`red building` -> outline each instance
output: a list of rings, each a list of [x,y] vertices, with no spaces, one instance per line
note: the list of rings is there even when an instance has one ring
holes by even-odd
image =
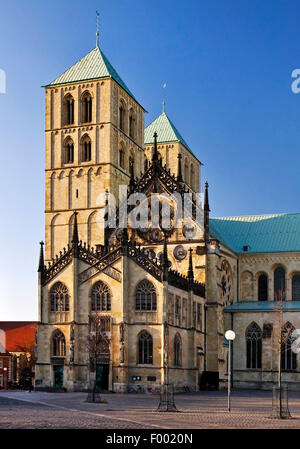
[[[25,358],[32,359],[35,344],[36,322],[31,322],[27,321],[23,322],[15,321],[0,321],[0,388],[7,388],[10,384],[14,384],[20,382],[20,370],[22,366],[22,360],[24,365]],[[31,366],[27,376],[34,377],[34,367]]]

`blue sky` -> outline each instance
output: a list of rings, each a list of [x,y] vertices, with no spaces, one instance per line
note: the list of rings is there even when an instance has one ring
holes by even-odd
[[[0,94],[1,175],[0,180],[1,233],[0,286],[0,320],[24,320],[37,319],[37,281],[38,243],[44,236],[44,91],[40,86],[50,82],[95,46],[95,10],[101,13],[100,46],[138,100],[149,112],[146,117],[147,124],[161,112],[162,86],[166,81],[166,111],[194,152],[203,163],[202,181],[208,180],[210,187],[210,204],[213,216],[292,212],[299,212],[300,118],[300,94],[296,95],[291,92],[291,72],[300,66],[299,26],[300,4],[298,0],[157,0],[65,1],[42,2],[30,0],[26,2],[0,0],[0,69],[5,70],[7,79],[6,94]]]

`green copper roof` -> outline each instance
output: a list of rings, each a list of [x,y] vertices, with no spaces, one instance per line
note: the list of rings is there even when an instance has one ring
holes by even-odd
[[[126,92],[134,98],[133,94],[131,92],[98,46],[97,46],[76,63],[73,65],[46,87],[63,84],[67,84],[81,81],[92,80],[109,77],[114,79]]]
[[[243,312],[273,312],[278,310],[278,304],[273,301],[242,301],[240,302],[235,302],[229,306],[223,309],[226,312],[236,313]],[[300,311],[300,301],[285,301],[283,304],[283,311]]]
[[[166,114],[165,112],[161,112],[163,113],[160,115],[145,128],[144,141],[145,145],[153,143],[153,137],[155,130],[158,135],[157,141],[158,143],[173,142],[178,141],[184,145],[190,152],[191,150],[177,129]]]
[[[300,213],[296,214],[284,214],[262,215],[215,218],[210,219],[210,231],[211,235],[219,240],[236,253],[246,253],[243,249],[244,245],[249,247],[247,253],[284,252],[300,252]]]

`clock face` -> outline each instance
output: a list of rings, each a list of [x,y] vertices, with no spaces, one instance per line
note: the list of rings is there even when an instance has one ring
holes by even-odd
[[[180,261],[185,259],[186,255],[187,255],[187,251],[185,249],[182,245],[179,245],[175,247],[173,252],[175,259]]]
[[[191,239],[195,237],[196,230],[195,225],[191,224],[187,224],[183,226],[183,236],[188,239]]]
[[[220,296],[222,300],[224,307],[229,306],[232,302],[232,277],[230,267],[227,261],[223,261],[221,267],[220,284],[219,282],[220,292]]]

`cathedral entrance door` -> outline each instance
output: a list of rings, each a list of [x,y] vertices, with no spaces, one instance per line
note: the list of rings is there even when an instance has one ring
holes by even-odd
[[[97,364],[96,379],[96,385],[98,389],[103,390],[108,390],[109,372],[109,364]]]
[[[55,366],[53,367],[54,373],[54,387],[57,388],[63,388],[63,366]]]

